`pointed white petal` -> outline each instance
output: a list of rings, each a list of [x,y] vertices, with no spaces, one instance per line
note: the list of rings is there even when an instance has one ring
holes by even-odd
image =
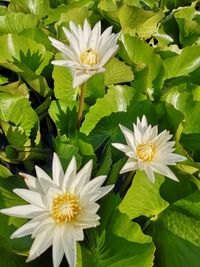
[[[101,23],[102,22],[98,21],[92,30],[92,35],[90,43],[90,47],[93,48],[97,51],[98,51],[99,47],[100,38],[101,30]]]
[[[130,148],[134,150],[135,147],[134,136],[133,132],[124,126],[123,125],[119,125],[121,130],[123,133],[125,137],[127,143]]]
[[[88,196],[92,193],[96,191],[96,190],[100,188],[100,187],[104,182],[106,180],[107,176],[99,176],[95,178],[85,185],[80,193],[80,197],[85,195],[88,194]]]
[[[36,227],[32,234],[32,238],[34,238],[38,235],[45,231],[45,230],[49,228],[54,229],[56,225],[56,223],[54,219],[50,216],[46,217],[38,226],[39,227]]]
[[[72,33],[73,31],[73,33],[78,39],[78,28],[73,21],[70,21],[69,23],[71,31]],[[65,28],[64,26],[63,28]]]
[[[56,233],[53,237],[53,246],[52,244],[53,250],[53,254],[52,252],[53,260],[53,266],[55,267],[59,267],[60,264],[64,255],[64,251],[63,247],[62,236],[60,229],[60,227],[57,227],[56,232]]]
[[[148,126],[148,124],[147,119],[145,115],[143,115],[141,122],[141,124],[143,128],[147,128]]]
[[[79,48],[81,52],[85,50],[87,47],[86,46],[85,37],[82,29],[80,25],[78,25],[78,36],[79,44]]]
[[[46,231],[43,232],[37,236],[33,242],[32,246],[29,252],[29,256],[26,261],[27,262],[29,262],[40,256],[40,255],[52,245],[52,240],[54,235],[54,231],[50,228],[47,228]]]
[[[65,223],[67,224],[63,225],[63,229],[61,229],[62,231],[61,230],[62,235],[66,233],[70,233],[70,235],[72,235],[74,240],[77,241],[82,241],[84,239],[84,235],[82,227],[79,225],[69,223]]]
[[[77,68],[81,68],[80,64],[74,61],[70,60],[54,60],[51,62],[53,65],[66,67],[75,69]]]
[[[76,36],[65,28],[63,26],[63,30],[70,44],[70,48],[73,49],[73,52],[76,56],[77,60],[78,60],[80,56],[80,51],[81,53],[79,46],[78,40]]]
[[[63,246],[66,257],[70,267],[76,267],[76,241],[75,241],[73,236],[69,233],[66,231],[64,232],[63,233],[62,238],[63,242]]]
[[[179,162],[187,160],[187,158],[181,155],[175,154],[176,153],[172,153],[169,155],[169,159],[168,164]]]
[[[52,170],[53,178],[54,183],[59,187],[61,187],[62,183],[63,183],[64,175],[63,169],[61,165],[61,163],[56,153],[54,153],[53,158]]]
[[[51,41],[53,46],[63,53],[63,54],[67,56],[67,58],[72,59],[70,60],[75,60],[75,61],[79,60],[79,58],[75,52],[73,50],[63,43],[51,37],[49,37],[50,41]]]
[[[154,163],[151,163],[151,167],[153,168],[153,171],[158,172],[160,174],[172,179],[176,181],[180,181],[178,179],[171,170],[167,166],[160,163],[156,163],[158,162]]]
[[[89,79],[95,74],[95,71],[91,71],[87,73],[83,71],[82,72],[80,71],[76,71],[74,74],[73,84],[73,88],[75,88],[81,85]]]
[[[112,30],[112,26],[108,28],[102,33],[100,40],[99,49],[99,51],[100,55],[104,55],[107,49],[109,44],[108,43],[109,37],[111,34]]]
[[[33,176],[29,175],[30,174],[22,173],[20,171],[19,175],[23,177],[26,184],[29,189],[33,191],[37,191],[37,192],[41,193],[43,192],[38,180],[38,179]]]
[[[119,143],[112,143],[112,146],[125,153],[126,155],[126,153],[131,151],[131,148],[129,146]]]
[[[102,58],[105,55],[107,51],[113,48],[118,49],[117,41],[119,34],[116,34],[112,33],[111,35],[107,37],[103,42],[102,38],[103,36],[102,34],[99,48],[99,52]]]
[[[35,167],[36,173],[40,184],[44,192],[47,192],[50,187],[55,187],[55,183],[54,185],[53,181],[46,172],[43,171],[40,167],[36,166]]]
[[[140,130],[141,137],[142,143],[148,143],[156,136],[152,136],[152,139],[151,136],[153,132],[152,131],[152,127],[149,125],[145,131],[143,127],[142,131]]]
[[[132,171],[137,169],[137,162],[133,159],[130,158],[130,160],[129,158],[123,167],[120,171],[120,175],[121,174]]]
[[[62,186],[62,190],[64,191],[68,190],[71,185],[72,181],[75,179],[77,167],[76,164],[76,160],[74,156],[73,156],[69,164],[65,173],[63,182]]]
[[[73,238],[77,241],[83,241],[84,239],[84,235],[82,227],[78,225],[71,225],[72,227],[72,229],[70,229],[71,234],[72,232]]]
[[[143,134],[142,134],[144,130],[142,130],[142,133],[139,128],[140,127],[138,127],[134,124],[133,123],[134,134],[135,142],[137,145],[142,143],[142,138]]]
[[[84,228],[97,227],[95,226],[99,225],[99,221],[100,217],[95,213],[94,213],[89,210],[83,209],[80,213],[80,215],[79,220],[75,223],[78,225],[82,226]]]
[[[110,48],[103,56],[102,60],[101,61],[100,67],[101,65],[101,67],[105,65],[111,57],[115,54],[118,49],[118,46],[117,46]]]
[[[13,192],[31,204],[35,204],[34,205],[39,207],[40,208],[45,209],[45,206],[43,201],[43,197],[40,193],[33,191],[31,191],[27,189],[14,189]]]
[[[40,223],[39,221],[32,221],[32,220],[28,222],[18,229],[11,235],[11,239],[23,237],[29,235],[31,235],[34,230]]]
[[[86,165],[77,173],[76,177],[72,182],[71,186],[70,187],[70,191],[74,192],[75,195],[79,195],[80,191],[82,190],[83,186],[89,182],[91,175],[92,170],[93,162],[91,159],[90,161],[88,161]]]
[[[1,213],[11,216],[22,218],[27,218],[31,219],[39,215],[44,212],[42,208],[41,210],[39,207],[29,204],[31,205],[25,205],[17,206],[5,209],[1,209],[0,212]]]
[[[94,202],[98,200],[104,196],[111,191],[114,187],[114,185],[107,185],[109,186],[105,186],[100,188],[98,193],[92,198],[91,197],[91,201],[95,201]]]
[[[147,165],[144,169],[146,174],[151,182],[154,183],[155,182],[155,178],[152,168],[148,166]]]
[[[87,48],[89,46],[89,42],[91,37],[91,28],[87,20],[88,19],[85,19],[84,24],[84,25],[83,29],[86,43]]]

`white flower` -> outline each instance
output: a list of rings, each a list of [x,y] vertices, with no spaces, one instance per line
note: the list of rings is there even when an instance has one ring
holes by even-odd
[[[85,20],[83,30],[80,25],[77,26],[72,22],[69,23],[71,32],[63,27],[63,30],[70,45],[65,45],[65,44],[49,36],[49,38],[53,46],[63,53],[66,59],[62,60],[56,60],[51,62],[55,65],[62,66],[70,68],[74,72],[74,76],[73,85],[74,88],[82,84],[86,81],[92,76],[96,73],[101,73],[105,71],[103,67],[112,56],[117,51],[118,47],[117,42],[118,34],[111,33],[112,31],[112,27],[107,28],[101,35],[101,22],[99,21],[92,30],[87,20]]]
[[[32,219],[12,234],[11,238],[19,238],[30,234],[34,239],[27,262],[33,260],[39,256],[52,245],[53,261],[54,267],[60,266],[64,253],[71,267],[76,267],[76,241],[80,241],[84,239],[83,229],[95,227],[99,224],[99,217],[96,213],[100,206],[95,202],[109,192],[113,187],[112,185],[101,187],[107,176],[99,176],[90,181],[92,169],[92,160],[87,163],[77,174],[76,171],[76,159],[73,157],[64,175],[58,155],[54,154],[52,170],[53,180],[41,169],[36,166],[37,178],[26,174],[21,174],[25,177],[25,182],[29,189],[15,189],[14,192],[30,204],[13,207],[1,210],[2,213],[13,216]]]
[[[147,120],[145,116],[143,116],[141,121],[137,117],[137,125],[133,124],[134,133],[122,125],[119,125],[126,139],[127,145],[122,144],[118,143],[111,144],[116,148],[125,153],[129,158],[119,173],[125,173],[134,170],[138,169],[143,171],[144,170],[151,182],[155,182],[154,171],[160,174],[168,177],[178,182],[177,178],[167,165],[176,165],[176,163],[187,159],[179,154],[172,153],[175,149],[173,147],[175,143],[174,141],[169,141],[172,136],[166,130],[158,134],[158,127],[154,126],[148,125]]]

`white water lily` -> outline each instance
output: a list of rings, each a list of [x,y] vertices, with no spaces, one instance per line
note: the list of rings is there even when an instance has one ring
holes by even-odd
[[[125,127],[120,125],[121,130],[126,138],[127,145],[119,143],[113,143],[112,145],[116,148],[125,153],[129,158],[119,173],[124,173],[138,169],[144,171],[152,183],[155,181],[154,172],[156,172],[177,181],[179,180],[177,178],[167,165],[176,165],[176,163],[187,159],[180,155],[173,153],[175,149],[173,147],[175,143],[174,141],[169,141],[173,135],[169,135],[169,131],[165,130],[158,135],[158,126],[154,126],[148,125],[146,117],[143,114],[142,121],[137,117],[137,124],[133,124],[134,132]]]
[[[90,181],[92,169],[92,160],[87,163],[77,174],[76,171],[76,159],[73,157],[64,175],[58,155],[54,154],[52,170],[53,176],[53,180],[40,168],[36,166],[36,170],[37,178],[26,174],[20,174],[25,178],[25,182],[29,189],[14,189],[14,192],[30,204],[13,207],[1,210],[2,213],[13,216],[32,219],[12,234],[11,238],[19,238],[30,234],[34,240],[31,248],[29,252],[29,256],[27,262],[33,260],[39,256],[52,245],[53,261],[54,267],[58,267],[60,264],[64,255],[66,256],[70,267],[76,267],[76,241],[80,241],[84,239],[83,229],[95,227],[99,224],[99,217],[96,213],[100,206],[95,202],[109,192],[113,187],[112,185],[101,187],[107,176],[99,176]]]
[[[72,21],[69,23],[71,32],[63,26],[63,30],[70,45],[67,45],[49,36],[49,38],[53,46],[63,53],[66,59],[60,60],[56,60],[52,61],[52,64],[56,65],[70,68],[74,73],[73,86],[74,88],[82,84],[88,80],[92,76],[97,73],[101,73],[105,71],[103,67],[108,61],[116,52],[118,48],[117,42],[118,34],[112,33],[112,27],[107,28],[101,35],[101,22],[99,21],[92,30],[87,20],[85,20],[83,30],[80,25],[76,26]]]

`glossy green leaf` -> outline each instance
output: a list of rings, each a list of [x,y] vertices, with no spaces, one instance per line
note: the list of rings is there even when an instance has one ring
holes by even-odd
[[[137,224],[130,221],[127,216],[121,214],[117,211],[114,211],[111,216],[109,209],[108,211],[110,215],[107,218],[107,225],[108,227],[97,235],[97,233],[93,231],[88,232],[89,243],[89,247],[81,246],[82,258],[82,266],[108,266],[119,267],[123,265],[126,266],[133,266],[133,265],[138,267],[143,266],[148,267],[152,266],[154,257],[154,247],[152,243],[151,238],[143,234],[140,228]],[[107,207],[111,206],[110,208],[113,212],[113,207],[114,199],[110,198],[107,202]],[[141,256],[139,259],[135,256],[139,254]],[[113,203],[109,205],[109,201]]]
[[[82,132],[88,135],[98,122],[102,118],[109,115],[113,112],[126,111],[127,107],[129,104],[135,92],[136,91],[132,88],[127,86],[110,86],[106,95],[102,98],[98,99],[94,106],[91,107],[89,111],[85,117],[85,119],[81,128],[81,132]]]
[[[10,177],[11,175],[12,177],[12,174],[9,169],[2,165],[0,165],[0,178],[1,178],[5,179]]]
[[[187,76],[191,73],[198,69],[200,66],[200,47],[198,46],[188,46],[184,48],[183,47],[181,54],[179,55],[174,56],[165,60],[164,62],[165,74],[165,79],[169,79],[174,77]]]
[[[14,13],[8,13],[4,16],[0,16],[0,35],[8,33],[19,33],[28,28],[34,28],[37,26],[38,22],[37,18],[33,15],[32,14],[16,13],[12,12]]]
[[[53,71],[54,87],[54,93],[56,98],[59,99],[65,99],[69,101],[70,100],[76,100],[77,92],[77,90],[72,87],[72,79],[73,79],[71,71],[69,68],[62,67],[58,66],[54,66]],[[56,56],[56,60],[61,59],[61,55],[59,54],[57,55]]]
[[[0,37],[0,44],[1,48],[0,55],[0,64],[2,65],[5,63],[13,62],[16,67],[18,67],[17,62],[22,63],[27,66],[38,74],[41,74],[42,71],[47,64],[49,64],[50,58],[52,57],[52,53],[46,51],[45,47],[43,45],[36,43],[36,42],[22,36],[19,36],[15,34],[8,34]],[[20,63],[19,66],[20,68]]]
[[[9,143],[15,146],[31,145],[31,141],[30,138],[34,141],[39,133],[39,124],[38,118],[36,114],[32,108],[31,108],[30,103],[26,98],[22,99],[14,98],[11,97],[7,94],[1,94],[0,105],[0,111],[1,127],[3,128],[4,132],[8,139]]]
[[[152,11],[146,11],[141,8],[133,7],[125,5],[119,10],[119,17],[123,33],[128,33],[132,36],[139,36],[140,38],[144,38],[146,39],[151,37],[156,31],[158,27],[159,22],[163,19],[164,15],[161,11],[157,13],[153,13]]]
[[[200,20],[199,22],[200,16],[196,11],[194,6],[190,6],[192,7],[185,7],[177,11],[174,16],[178,24],[179,28],[179,35],[180,43],[184,46],[192,45],[198,40],[200,33]]]
[[[148,89],[154,87],[155,87],[156,90],[162,86],[163,78],[163,66],[161,58],[156,54],[153,48],[142,40],[140,40],[136,37],[132,37],[126,34],[122,36],[122,42],[131,61],[136,65],[136,69],[139,71],[143,70],[147,70],[145,74],[147,81],[147,87]]]
[[[82,165],[81,164],[82,157],[80,156],[78,147],[70,142],[70,138],[69,140],[66,136],[61,136],[63,137],[57,137],[54,141],[54,150],[58,155],[61,161],[63,168],[66,169],[69,163],[73,156],[75,156],[78,166]]]
[[[54,22],[57,22],[60,18],[61,14],[64,13],[70,12],[70,10],[74,10],[76,8],[82,8],[89,9],[93,6],[94,2],[95,1],[89,0],[80,0],[77,2],[71,2],[66,5],[64,4],[59,5],[57,8],[51,9],[48,15],[48,17],[45,21],[46,24],[50,24]],[[69,21],[68,19],[67,21]]]
[[[105,67],[106,70],[104,74],[105,84],[108,86],[112,84],[117,84],[121,83],[130,82],[134,79],[133,73],[130,66],[126,65],[121,61],[120,61],[116,58],[112,58],[108,64]]]
[[[185,120],[183,124],[185,134],[199,133],[200,131],[200,125],[199,120],[197,114],[199,114],[200,110],[200,106],[198,98],[196,95],[200,88],[199,86],[190,84],[191,83],[182,83],[182,84],[175,86],[164,95],[163,97],[166,101],[166,102],[171,104],[178,110],[184,114]],[[196,98],[198,101],[193,100]]]
[[[21,0],[19,4],[19,1],[17,0],[11,0],[12,9],[18,9],[25,10],[35,15],[40,19],[44,17],[48,14],[49,8],[49,0]]]
[[[187,197],[176,202],[160,214],[157,221],[153,222],[149,225],[148,234],[150,231],[154,241],[157,248],[157,259],[156,261],[158,265],[162,265],[164,267],[168,267],[172,266],[179,267],[179,266],[186,267],[191,265],[195,267],[199,267],[200,253],[200,238],[199,233],[200,229],[199,216],[200,195],[199,190]],[[170,257],[167,256],[170,254]]]
[[[149,218],[154,219],[170,204],[160,197],[159,191],[160,187],[164,181],[164,177],[160,175],[156,174],[155,177],[155,183],[153,184],[148,178],[144,172],[137,171],[135,175],[131,186],[120,205],[119,209],[122,213],[126,213],[131,219],[133,219],[143,215]]]
[[[50,107],[48,111],[51,118],[54,122],[57,128],[58,132],[58,134],[62,136],[62,135],[66,134],[68,136],[74,134],[74,133],[76,129],[76,107],[75,102],[73,102],[69,104],[69,101],[65,100],[56,100],[52,101]]]

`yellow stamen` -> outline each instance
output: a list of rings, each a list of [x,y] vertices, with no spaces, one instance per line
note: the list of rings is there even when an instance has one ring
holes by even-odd
[[[137,150],[136,148],[136,153],[138,157],[142,160],[146,162],[150,162],[150,161],[154,160],[155,157],[157,153],[157,149],[155,144],[149,143],[145,144],[142,144],[138,145]]]
[[[74,223],[77,219],[79,215],[80,209],[79,203],[77,197],[68,192],[68,193],[62,195],[58,195],[53,199],[52,210],[52,217],[57,221],[55,222],[60,223],[62,224],[68,222]]]
[[[86,64],[90,66],[97,64],[100,62],[100,57],[99,53],[98,53],[92,48],[88,49],[87,49],[82,52],[81,51],[80,58],[81,64]]]

